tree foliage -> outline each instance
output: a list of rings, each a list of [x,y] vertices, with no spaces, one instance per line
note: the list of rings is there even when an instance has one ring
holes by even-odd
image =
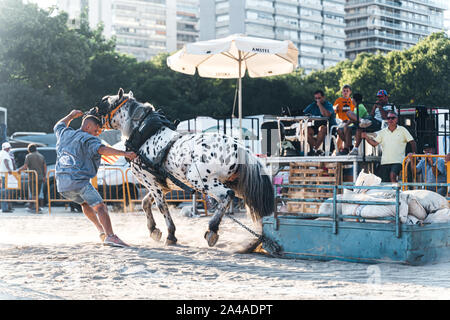
[[[160,54],[149,61],[139,62],[133,57],[116,52],[114,39],[106,40],[102,34],[103,29],[101,25],[92,30],[83,16],[78,28],[68,28],[68,14],[40,9],[35,4],[25,4],[20,0],[0,0],[0,93],[2,97],[0,105],[8,108],[8,134],[17,131],[51,131],[55,122],[75,107],[86,110],[90,108],[106,94],[115,94],[120,87],[132,91],[140,101],[147,101],[162,109],[169,118],[183,120],[198,116],[209,116],[221,118],[239,115],[236,94],[237,80],[210,79],[178,73],[169,69],[166,63],[168,54]],[[282,76],[263,78],[250,78],[246,76],[242,79],[244,115],[267,114],[280,114],[281,108],[287,106],[296,111],[311,103],[314,90],[322,89],[331,103],[339,96],[342,84],[350,84],[354,92],[360,92],[367,103],[374,101],[376,92],[380,89],[386,89],[390,95],[390,100],[400,104],[411,103],[429,105],[449,106],[450,40],[444,33],[438,33],[430,36],[408,50],[390,52],[386,55],[362,53],[353,61],[345,60],[332,67],[306,75],[301,69]]]

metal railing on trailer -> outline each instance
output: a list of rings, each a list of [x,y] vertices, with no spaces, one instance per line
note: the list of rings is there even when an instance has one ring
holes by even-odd
[[[283,194],[275,196],[275,208],[274,217],[276,221],[279,215],[293,215],[292,212],[280,212],[277,205],[281,202],[299,202],[322,203],[333,203],[332,214],[306,213],[299,212],[294,215],[303,218],[307,219],[318,218],[330,218],[332,221],[332,232],[336,234],[338,231],[338,223],[343,219],[351,219],[358,223],[368,220],[390,221],[395,222],[395,233],[397,237],[401,237],[400,218],[399,214],[400,200],[401,184],[395,185],[365,186],[345,185],[336,185],[332,186],[326,185],[277,185],[277,187],[294,188],[302,188],[333,189],[333,197],[327,200],[306,198],[293,198],[285,197]],[[337,209],[337,204],[348,204],[371,205],[395,205],[395,213],[394,217],[370,217],[370,218],[352,215],[348,215],[338,214]],[[386,190],[395,190],[395,201],[369,201],[337,199],[337,195],[340,194],[338,191],[346,189],[363,189]]]

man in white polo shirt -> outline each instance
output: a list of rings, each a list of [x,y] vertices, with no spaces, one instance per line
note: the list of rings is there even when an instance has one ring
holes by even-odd
[[[390,111],[387,115],[388,128],[378,131],[375,139],[368,137],[366,132],[362,132],[362,136],[365,140],[374,147],[381,143],[382,150],[381,165],[379,171],[379,175],[382,179],[383,182],[392,182],[396,183],[398,180],[398,176],[402,167],[402,163],[405,156],[405,148],[407,143],[411,144],[412,154],[416,153],[416,144],[413,138],[406,128],[398,125],[398,118],[395,112]]]

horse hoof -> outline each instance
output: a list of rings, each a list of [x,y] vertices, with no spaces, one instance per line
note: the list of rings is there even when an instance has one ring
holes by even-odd
[[[153,240],[158,242],[161,238],[162,234],[162,232],[158,229],[157,228],[153,230],[150,234],[150,236]]]
[[[255,252],[259,253],[263,252],[264,249],[262,249],[262,241],[258,239],[253,242],[250,243],[245,247],[237,251],[236,253],[243,254],[249,254]]]
[[[171,237],[171,239],[167,238],[165,244],[168,246],[176,245],[177,243],[177,239],[175,238],[172,239]]]
[[[166,239],[165,245],[168,246],[173,246],[177,244],[177,241]]]
[[[208,245],[211,247],[212,247],[217,243],[219,236],[217,233],[210,231],[206,231],[206,232],[204,236],[207,241]]]

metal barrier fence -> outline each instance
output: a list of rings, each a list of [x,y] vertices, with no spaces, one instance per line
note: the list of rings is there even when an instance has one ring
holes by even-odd
[[[30,203],[30,209],[33,203],[37,214],[39,207],[39,198],[40,188],[42,185],[42,181],[39,181],[37,172],[33,170],[25,170],[20,174],[14,171],[11,175],[6,172],[0,172],[1,180],[1,192],[0,201],[2,205],[2,208],[9,203],[13,202],[20,203]]]
[[[96,177],[91,180],[92,185],[98,190],[105,203],[118,203],[122,205],[125,213],[127,211],[126,200],[126,196],[128,188],[126,182],[123,171],[119,168],[100,168]],[[55,170],[50,170],[47,174],[47,186],[48,202],[49,214],[51,211],[52,203],[70,203],[71,201],[64,198],[57,192],[55,177]]]
[[[146,189],[139,183],[134,179],[133,183],[130,181],[129,176],[132,176],[131,170],[129,167],[125,172],[125,180],[126,178],[128,200],[133,212],[135,204],[141,204],[142,200],[147,193]],[[182,190],[174,190],[165,194],[166,202],[198,202],[202,203],[205,211],[205,215],[208,216],[206,194],[196,193],[193,199],[191,195]]]
[[[117,203],[123,206],[124,212],[133,211],[136,204],[140,204],[148,191],[139,183],[135,179],[131,179],[132,174],[129,168],[124,171],[119,168],[111,168],[101,167],[98,172],[97,176],[91,180],[92,185],[98,190],[105,203]],[[57,192],[55,177],[55,170],[49,170],[47,174],[47,193],[49,213],[51,213],[52,204],[59,203],[70,203],[71,201],[64,198]],[[208,215],[207,210],[207,206],[206,195],[197,193],[194,200],[188,194],[183,191],[176,190],[168,193],[165,196],[167,202],[191,202],[193,201],[202,203],[205,211],[205,215]]]
[[[448,183],[450,183],[450,162],[445,165],[444,156],[442,155],[417,155],[412,155],[411,161],[408,157],[404,158],[402,165],[402,190],[413,189],[420,187],[439,193],[450,201]],[[428,182],[427,179],[429,172],[430,169],[434,177],[435,182]],[[444,170],[446,167],[446,173],[439,172],[440,165],[435,165],[438,161],[442,163]],[[423,159],[423,167],[424,169],[422,174],[422,170],[418,171],[417,168]],[[428,168],[428,163],[429,161],[433,163],[434,167],[430,165],[431,169]],[[442,181],[440,183],[436,177],[442,177]],[[423,181],[419,181],[418,174],[422,175],[421,179]]]

